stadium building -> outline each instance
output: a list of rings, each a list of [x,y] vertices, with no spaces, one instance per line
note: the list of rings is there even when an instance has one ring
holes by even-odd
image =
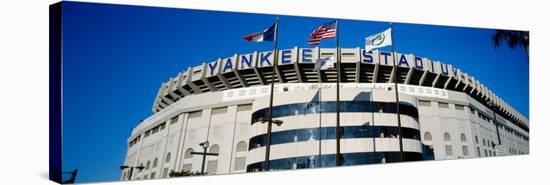
[[[453,66],[410,54],[396,54],[398,68],[393,65],[393,53],[378,51],[366,52],[360,48],[341,48],[340,112],[342,165],[351,165],[395,162],[400,160],[400,152],[394,82],[398,82],[404,157],[405,161],[457,159],[525,154],[529,154],[529,120],[513,108],[473,77]],[[153,114],[133,128],[128,143],[125,166],[145,166],[140,170],[134,170],[130,179],[129,168],[122,171],[121,180],[167,178],[171,171],[201,171],[203,156],[191,152],[203,152],[202,142],[209,141],[207,152],[219,155],[206,157],[204,170],[210,174],[243,173],[263,170],[266,147],[267,120],[269,108],[269,97],[273,59],[273,51],[238,54],[189,68],[161,85],[152,107]],[[336,55],[336,48],[296,48],[279,50],[274,89],[273,119],[283,123],[279,125],[273,124],[270,158],[270,170],[296,169],[335,166],[336,141],[335,137],[336,115],[335,110],[337,70],[313,71],[314,63],[317,59]]]

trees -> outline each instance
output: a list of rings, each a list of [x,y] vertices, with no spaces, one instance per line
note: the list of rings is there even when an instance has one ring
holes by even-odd
[[[496,48],[500,47],[501,44],[507,44],[509,48],[516,48],[519,44],[519,46],[523,47],[528,57],[529,55],[529,32],[527,31],[523,31],[501,30],[496,30],[494,34],[493,33],[492,41],[494,45],[495,49]]]
[[[199,172],[183,171],[177,172],[173,170],[171,170],[169,174],[169,177],[173,177],[190,176],[198,176],[203,175]],[[205,175],[208,173],[203,174]]]

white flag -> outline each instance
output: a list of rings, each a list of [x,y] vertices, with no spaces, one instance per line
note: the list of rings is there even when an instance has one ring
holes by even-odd
[[[376,34],[370,36],[365,38],[365,51],[368,52],[372,50],[373,49],[379,48],[392,45],[391,30],[391,28],[388,29],[380,33]]]
[[[315,64],[314,71],[325,70],[334,68],[334,63],[333,56],[328,57],[324,58],[319,58],[316,62]]]

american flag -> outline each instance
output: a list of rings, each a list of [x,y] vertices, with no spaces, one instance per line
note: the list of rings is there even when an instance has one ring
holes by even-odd
[[[333,21],[322,25],[318,28],[313,31],[310,35],[308,42],[309,45],[318,45],[322,39],[329,38],[335,38],[336,36],[336,21]]]

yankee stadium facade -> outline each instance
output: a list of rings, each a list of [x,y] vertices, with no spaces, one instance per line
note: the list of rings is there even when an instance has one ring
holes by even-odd
[[[456,159],[529,154],[529,120],[513,108],[473,77],[455,67],[411,54],[395,54],[397,69],[393,64],[393,53],[379,51],[365,52],[360,48],[342,48],[340,74],[340,149],[342,166],[349,165],[387,163],[400,161],[400,136],[405,161]],[[153,114],[134,128],[128,140],[128,147],[124,165],[145,167],[140,170],[134,170],[130,178],[130,168],[122,171],[121,180],[168,178],[170,171],[201,171],[203,156],[191,152],[203,152],[203,147],[198,144],[208,141],[207,152],[219,155],[206,157],[204,169],[209,174],[221,174],[260,171],[264,169],[269,98],[273,59],[272,51],[237,54],[187,69],[162,84],[152,106]],[[295,48],[279,50],[276,69],[273,108],[273,119],[281,123],[273,125],[270,152],[270,170],[302,169],[335,166],[336,150],[336,70],[313,71],[317,59],[336,55],[336,48]],[[398,133],[394,81],[398,82],[401,122],[401,137]]]

